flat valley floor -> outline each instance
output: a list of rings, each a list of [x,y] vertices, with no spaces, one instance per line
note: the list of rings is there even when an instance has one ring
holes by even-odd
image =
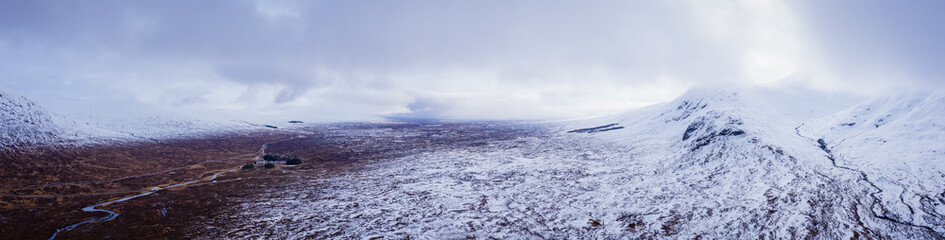
[[[696,148],[676,148],[673,144],[631,135],[620,141],[605,141],[584,133],[573,133],[541,125],[486,122],[482,123],[416,123],[316,125],[206,139],[181,140],[69,149],[49,149],[27,153],[5,153],[0,170],[5,179],[0,187],[0,239],[46,239],[59,229],[84,220],[106,217],[107,213],[82,211],[83,207],[152,191],[149,195],[98,207],[120,214],[107,221],[84,224],[59,232],[55,239],[473,239],[652,238],[691,239],[710,238],[760,239],[807,238],[942,238],[933,228],[892,221],[873,210],[869,187],[855,172],[831,167],[825,159],[797,159],[774,146],[760,144],[745,136],[724,136]],[[258,157],[264,153],[301,157],[304,163],[265,169]],[[255,161],[259,163],[253,169],[237,169]],[[177,188],[168,185],[190,182]],[[210,181],[211,175],[224,172]]]

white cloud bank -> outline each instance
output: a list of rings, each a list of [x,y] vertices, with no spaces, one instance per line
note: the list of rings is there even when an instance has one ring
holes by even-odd
[[[2,2],[0,9],[0,85],[51,103],[87,98],[129,99],[202,115],[225,113],[251,119],[294,119],[333,121],[377,119],[383,117],[477,119],[532,119],[565,118],[610,114],[670,99],[696,84],[743,83],[769,85],[798,71],[809,77],[801,83],[820,89],[869,93],[905,82],[938,87],[933,66],[917,69],[899,68],[892,53],[876,57],[889,61],[860,61],[851,50],[833,51],[838,41],[856,37],[857,33],[838,37],[831,34],[833,18],[816,2],[787,4],[780,1],[407,1],[229,1],[91,2]],[[928,54],[923,64],[933,64],[945,57]],[[895,39],[888,42],[866,42],[861,48],[895,43]],[[851,22],[867,16],[846,13]],[[903,21],[902,25],[923,24]]]

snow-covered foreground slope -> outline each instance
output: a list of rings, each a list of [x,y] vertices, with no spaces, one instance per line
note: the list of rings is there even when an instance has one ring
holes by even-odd
[[[0,149],[25,149],[41,145],[54,146],[62,145],[108,143],[119,141],[132,141],[183,138],[249,130],[260,128],[248,124],[234,121],[218,121],[196,118],[167,111],[150,105],[131,103],[115,103],[98,106],[94,105],[84,106],[89,109],[82,114],[63,114],[50,111],[27,98],[10,93],[0,91],[0,116],[3,122],[0,138]]]
[[[945,93],[913,93],[872,99],[833,115],[814,120],[798,129],[801,134],[818,140],[824,149],[835,160],[837,165],[859,171],[876,189],[875,196],[883,201],[873,207],[874,211],[897,220],[932,227],[939,232],[945,232]]]
[[[361,169],[335,176],[309,178],[261,193],[260,199],[245,199],[223,220],[227,238],[368,238],[379,235],[388,238],[561,238],[784,239],[847,239],[851,238],[940,239],[945,231],[939,207],[945,196],[929,194],[924,199],[906,196],[915,209],[925,205],[924,213],[900,215],[891,212],[897,203],[872,196],[886,185],[871,183],[883,175],[842,165],[840,146],[831,155],[820,148],[820,144],[797,129],[803,123],[764,98],[768,95],[738,90],[717,90],[695,89],[672,102],[613,117],[549,124],[550,132],[540,131],[509,140],[496,140],[481,145],[445,146],[367,165]],[[885,173],[912,176],[887,180],[940,194],[945,187],[940,183],[945,176],[903,169]],[[914,144],[907,148],[888,151],[930,152],[936,148]],[[943,112],[928,105],[918,111],[941,117]],[[943,157],[933,157],[925,163],[941,167]],[[945,131],[931,130],[927,134],[939,136]],[[925,185],[903,179],[924,179]],[[882,191],[896,193],[902,189]]]

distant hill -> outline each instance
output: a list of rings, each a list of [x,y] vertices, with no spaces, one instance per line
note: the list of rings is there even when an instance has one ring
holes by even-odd
[[[154,106],[137,103],[118,103],[107,106],[88,106],[92,109],[101,108],[86,115],[64,114],[52,112],[29,99],[12,93],[0,91],[0,119],[4,123],[0,128],[0,148],[5,149],[24,149],[40,146],[53,146],[67,144],[79,145],[131,141],[150,141],[166,139],[185,138],[243,131],[262,128],[252,124],[240,121],[221,121],[201,119],[165,110]]]
[[[0,91],[0,122],[2,122],[2,126],[0,126],[0,146],[4,149],[26,147],[39,144],[56,144],[62,141],[61,136],[66,133],[53,121],[54,116],[52,116],[43,108],[27,98]]]

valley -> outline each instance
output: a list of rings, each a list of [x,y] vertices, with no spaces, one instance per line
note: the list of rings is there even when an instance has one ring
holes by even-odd
[[[409,154],[436,146],[470,144],[478,144],[519,134],[518,129],[508,128],[509,132],[480,132],[489,125],[450,124],[425,127],[414,124],[343,124],[336,126],[321,126],[303,130],[227,136],[222,139],[182,141],[170,141],[159,144],[142,143],[121,147],[57,150],[47,150],[49,154],[39,155],[67,154],[75,159],[56,161],[76,167],[33,165],[18,166],[18,173],[7,173],[18,185],[4,185],[0,196],[5,206],[0,213],[1,219],[6,223],[0,231],[3,239],[33,239],[62,230],[56,239],[150,236],[149,238],[167,238],[165,229],[156,226],[175,226],[173,233],[177,234],[202,225],[190,218],[204,218],[208,215],[189,215],[189,211],[197,209],[213,209],[222,200],[190,201],[193,188],[203,192],[234,194],[252,199],[256,191],[298,181],[300,177],[319,178],[358,168],[373,161]],[[261,162],[253,169],[234,170],[239,166],[258,159],[259,155],[268,152],[304,156],[305,164],[292,166],[282,164],[276,169],[263,169]],[[85,159],[105,159],[117,173],[85,174],[103,168],[92,161],[81,162]],[[155,227],[155,231],[128,231],[114,232],[111,224]],[[149,219],[155,222],[127,222],[141,219],[138,214],[157,212],[169,219]],[[147,169],[140,167],[147,164],[130,160],[145,161],[181,167]],[[44,162],[32,160],[33,154],[10,154],[19,162]],[[94,203],[101,213],[77,210],[88,204],[90,209]],[[127,160],[108,159],[110,155],[136,156]],[[55,171],[60,173],[43,175],[26,175],[21,173],[46,173]],[[98,179],[110,174],[127,176],[116,178]],[[50,183],[50,179],[68,179],[71,181]],[[70,225],[66,222],[83,222],[88,224]],[[163,203],[167,207],[155,208],[157,202]],[[171,150],[178,155],[162,155]],[[196,163],[195,158],[208,158]]]
[[[941,145],[932,144],[943,131],[932,130],[916,136],[914,125],[936,128],[939,120],[930,121],[921,112],[937,107],[938,95],[905,102],[926,107],[833,115],[796,121],[750,91],[695,89],[674,101],[620,115],[583,120],[548,122],[398,122],[304,124],[274,129],[228,132],[216,136],[130,142],[105,145],[58,145],[24,151],[5,151],[1,172],[8,179],[0,189],[0,239],[47,239],[55,233],[55,239],[276,239],[366,238],[370,239],[459,238],[589,238],[593,239],[638,238],[883,239],[943,239],[945,196],[942,187]],[[272,168],[263,168],[263,155],[298,157],[303,162],[297,166],[275,161]],[[868,156],[885,156],[913,149],[917,154],[899,154],[901,164]],[[922,172],[908,169],[916,164],[926,164]],[[867,140],[869,148],[848,144]],[[862,123],[882,121],[886,127]],[[900,142],[925,143],[904,146]]]

